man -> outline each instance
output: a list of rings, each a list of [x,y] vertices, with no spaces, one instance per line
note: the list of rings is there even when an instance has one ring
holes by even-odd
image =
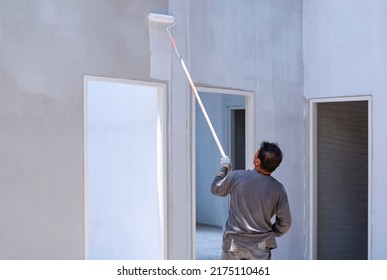
[[[271,260],[271,250],[277,247],[275,238],[284,234],[289,230],[291,223],[291,215],[286,192],[282,184],[270,175],[280,164],[282,160],[282,153],[277,144],[263,141],[253,158],[254,170],[239,170],[231,171],[232,167],[229,157],[221,158],[221,167],[214,180],[211,187],[211,192],[216,195],[221,196],[231,195],[228,218],[223,238],[222,253],[222,259],[230,260],[247,259]],[[275,215],[275,222],[270,221]]]

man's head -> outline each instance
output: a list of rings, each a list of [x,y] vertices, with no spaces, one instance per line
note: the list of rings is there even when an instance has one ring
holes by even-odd
[[[254,162],[255,166],[259,165],[260,168],[268,172],[268,173],[272,173],[280,164],[282,160],[282,153],[280,149],[276,143],[272,143],[265,141],[264,140],[261,144],[254,157]]]

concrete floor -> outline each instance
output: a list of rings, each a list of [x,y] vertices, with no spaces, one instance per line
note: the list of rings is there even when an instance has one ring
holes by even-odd
[[[196,260],[216,260],[221,259],[221,251],[222,243],[223,229],[218,227],[210,226],[200,224],[196,224]]]

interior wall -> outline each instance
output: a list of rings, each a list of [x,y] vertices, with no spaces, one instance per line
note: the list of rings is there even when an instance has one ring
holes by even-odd
[[[153,33],[149,28],[148,12],[171,14],[175,17],[174,38],[195,82],[203,86],[251,91],[255,92],[255,131],[254,142],[257,146],[264,139],[278,141],[286,157],[275,176],[283,182],[288,190],[291,207],[295,219],[291,231],[279,240],[279,247],[273,257],[282,259],[303,258],[305,249],[304,225],[305,219],[304,206],[298,202],[304,195],[304,161],[302,157],[304,136],[303,124],[302,11],[302,0],[255,1],[243,0],[236,5],[234,1],[175,0],[87,1],[78,2],[41,0],[28,2],[0,0],[0,105],[0,147],[1,159],[0,178],[0,222],[6,230],[2,232],[0,243],[2,259],[84,259],[83,132],[83,75],[90,75],[148,81],[161,80],[168,83],[168,198],[170,209],[168,250],[170,259],[187,259],[192,257],[192,193],[191,114],[193,99],[179,60],[171,57],[170,74],[163,72],[167,69],[162,63],[169,59],[164,47],[154,58],[149,52],[156,50],[150,39]]]
[[[371,108],[370,115],[372,139],[370,145],[372,151],[371,160],[372,169],[370,174],[371,186],[371,254],[371,259],[387,259],[387,244],[384,239],[387,233],[387,226],[379,222],[387,219],[387,215],[383,208],[387,201],[387,193],[385,187],[387,164],[385,160],[387,153],[384,147],[387,140],[387,133],[384,122],[386,115],[385,104],[387,104],[387,80],[385,76],[387,69],[387,40],[387,2],[382,0],[369,1],[353,0],[336,1],[332,0],[319,0],[315,1],[304,1],[303,7],[304,21],[304,61],[305,85],[304,90],[305,98],[339,97],[346,96],[371,96]]]
[[[170,121],[168,137],[169,137],[169,163],[168,167],[170,187],[169,198],[169,207],[176,211],[170,211],[169,224],[169,230],[171,234],[169,237],[169,258],[174,259],[192,259],[195,253],[193,245],[194,242],[192,217],[193,213],[191,204],[193,191],[192,186],[192,156],[191,151],[192,143],[191,134],[192,124],[191,120],[192,112],[192,96],[187,79],[182,68],[180,61],[173,52],[171,63],[171,79],[168,106],[168,118]],[[189,0],[169,0],[169,13],[174,16],[176,25],[173,28],[173,37],[179,49],[179,52],[189,66],[187,45],[189,40],[187,31],[189,24]]]
[[[262,140],[277,142],[283,152],[283,160],[281,164],[272,176],[282,182],[287,192],[293,219],[291,228],[288,233],[277,239],[278,247],[273,253],[273,259],[307,259],[306,251],[307,245],[307,237],[305,233],[307,227],[306,204],[308,196],[305,186],[305,178],[306,174],[305,163],[304,97],[303,96],[304,86],[303,82],[304,76],[302,39],[303,35],[302,25],[303,1],[293,1],[282,0],[278,1],[254,1],[255,5],[254,11],[255,15],[256,43],[256,72],[257,82],[255,100],[256,143],[257,147]]]
[[[255,1],[245,0],[239,1],[237,6],[233,0],[189,1],[189,15],[190,23],[186,31],[189,35],[188,47],[189,51],[188,63],[194,82],[205,87],[228,88],[255,92],[253,142],[256,149],[263,140],[278,142],[284,153],[284,161],[278,170],[272,175],[282,182],[287,190],[294,219],[292,227],[288,234],[278,239],[279,248],[273,252],[273,259],[302,259],[306,257],[305,250],[307,239],[304,233],[306,217],[304,204],[299,202],[307,199],[304,187],[304,118],[302,35],[302,0],[290,1],[286,0],[270,1],[263,0]],[[248,160],[254,155],[246,155]],[[252,168],[252,164],[245,167]]]
[[[0,238],[0,259],[84,259],[84,193],[83,178],[84,173],[83,142],[83,78],[84,74],[141,80],[150,80],[150,67],[148,17],[150,10],[161,13],[168,13],[168,0],[94,1],[41,0],[33,1],[16,1],[0,0],[0,175],[0,223],[2,227]]]

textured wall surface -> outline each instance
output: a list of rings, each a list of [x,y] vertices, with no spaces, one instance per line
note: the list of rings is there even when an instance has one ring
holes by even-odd
[[[167,13],[168,1],[61,1],[14,1],[0,0],[0,202],[0,223],[2,227],[0,238],[0,259],[84,259],[83,121],[83,74],[145,80],[150,80],[149,32],[147,16],[150,10]]]
[[[371,258],[376,259],[386,259],[387,245],[385,239],[387,228],[381,221],[386,220],[385,206],[387,202],[386,182],[386,152],[384,147],[387,140],[387,131],[385,127],[385,106],[387,102],[387,80],[385,76],[387,69],[387,30],[386,26],[387,2],[382,0],[370,1],[357,0],[351,1],[317,0],[319,1],[304,1],[304,79],[305,83],[304,92],[306,98],[366,96],[371,96],[372,108],[370,113],[372,137],[371,172],[371,203],[370,207],[371,215]]]
[[[257,146],[263,140],[277,141],[285,153],[284,161],[274,176],[283,182],[288,191],[294,222],[291,231],[279,240],[279,249],[275,251],[273,259],[300,259],[304,257],[305,245],[305,208],[301,201],[305,201],[304,180],[304,115],[302,48],[302,1],[276,0],[243,1],[219,0],[206,1],[172,0],[144,0],[51,1],[47,0],[23,1],[0,0],[0,222],[3,229],[0,234],[0,259],[84,259],[84,218],[83,75],[89,75],[148,81],[161,81],[167,85],[168,153],[168,244],[169,258],[188,259],[193,256],[192,189],[192,117],[193,99],[179,60],[174,56],[170,57],[165,44],[158,50],[156,44],[162,40],[148,25],[148,12],[171,14],[175,17],[174,37],[196,83],[201,86],[241,90],[255,92],[255,105],[254,142]],[[170,68],[163,65],[170,60]]]
[[[262,140],[278,142],[284,153],[284,162],[273,175],[285,184],[294,216],[294,223],[289,233],[278,240],[279,249],[274,251],[273,258],[284,259],[303,259],[306,244],[305,233],[305,213],[304,204],[299,202],[305,200],[304,181],[304,114],[302,44],[302,1],[252,1],[244,0],[235,5],[235,1],[228,0],[210,1],[190,1],[189,41],[187,47],[190,51],[189,61],[193,77],[198,84],[211,87],[228,88],[255,92],[255,131],[254,142],[256,148]],[[245,155],[248,159],[254,155]]]

